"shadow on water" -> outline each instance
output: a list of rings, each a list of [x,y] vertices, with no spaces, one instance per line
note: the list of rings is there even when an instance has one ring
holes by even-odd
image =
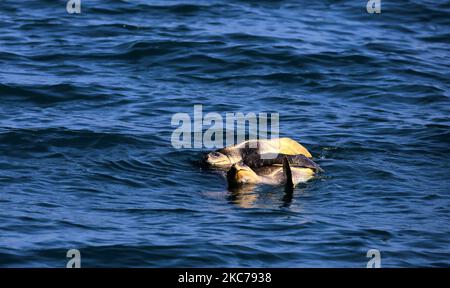
[[[228,195],[226,198],[229,203],[234,204],[241,208],[270,208],[274,209],[279,208],[289,208],[294,198],[294,195],[301,195],[305,190],[307,183],[301,183],[294,188],[294,189],[282,186],[276,187],[264,185],[263,186],[255,185],[242,185],[238,187],[228,187]]]

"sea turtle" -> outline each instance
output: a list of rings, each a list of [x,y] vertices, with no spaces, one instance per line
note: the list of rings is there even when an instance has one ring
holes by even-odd
[[[312,156],[306,148],[294,140],[289,138],[273,138],[275,139],[259,140],[248,140],[236,145],[223,148],[207,154],[203,158],[202,163],[207,166],[226,170],[230,168],[233,164],[241,162],[246,165],[252,168],[257,168],[263,166],[278,164],[282,164],[285,155],[303,155],[303,157],[294,158],[288,157],[289,162],[294,165],[296,160],[305,162],[305,159],[312,158]]]
[[[252,185],[258,184],[279,185],[284,185],[289,189],[294,188],[298,183],[307,181],[314,177],[316,169],[301,167],[291,167],[288,158],[284,156],[282,165],[277,165],[265,166],[253,169],[241,162],[232,165],[232,166],[227,173],[227,181],[230,188],[249,184]]]

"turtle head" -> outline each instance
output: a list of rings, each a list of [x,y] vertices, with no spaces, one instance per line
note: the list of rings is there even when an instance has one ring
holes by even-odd
[[[226,155],[218,151],[217,151],[206,154],[203,159],[203,163],[207,165],[207,166],[218,167],[230,167],[232,163],[231,162],[230,158]]]
[[[237,163],[233,165],[227,173],[227,179],[229,186],[237,186],[245,184],[255,184],[259,182],[259,176],[249,167],[248,166],[241,163]]]

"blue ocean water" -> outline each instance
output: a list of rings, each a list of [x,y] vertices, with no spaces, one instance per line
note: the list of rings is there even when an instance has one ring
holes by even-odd
[[[366,267],[368,249],[380,250],[382,267],[450,267],[450,189],[449,174],[450,114],[449,98],[450,5],[448,1],[382,1],[382,14],[367,14],[365,1],[99,1],[81,0],[81,14],[67,14],[65,1],[0,1],[0,267],[65,267],[67,249],[80,249],[83,267]],[[173,149],[170,140],[173,129],[171,118],[175,112],[192,113],[194,104],[202,104],[205,112],[280,112],[280,135],[298,140],[310,149],[316,160],[327,172],[297,189],[293,195],[286,195],[281,187],[261,187],[247,193],[237,194],[228,191],[223,176],[200,168],[197,162],[207,149]]]

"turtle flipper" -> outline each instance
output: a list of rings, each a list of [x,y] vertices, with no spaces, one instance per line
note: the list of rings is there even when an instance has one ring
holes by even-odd
[[[302,154],[294,155],[278,154],[269,153],[265,154],[255,154],[249,155],[243,159],[244,163],[248,166],[252,168],[259,168],[265,166],[269,166],[278,164],[279,165],[283,164],[285,159],[287,159],[289,164],[296,167],[300,167],[313,169],[316,172],[324,172],[322,168],[312,160]]]
[[[292,172],[290,166],[289,161],[287,157],[284,157],[283,160],[283,172],[286,180],[285,181],[285,186],[286,190],[290,191],[293,190],[294,186],[295,186],[293,182]]]
[[[300,167],[313,169],[316,173],[319,172],[324,172],[324,170],[316,163],[312,160],[308,158],[303,155],[288,155],[287,157],[291,165],[296,167]]]

